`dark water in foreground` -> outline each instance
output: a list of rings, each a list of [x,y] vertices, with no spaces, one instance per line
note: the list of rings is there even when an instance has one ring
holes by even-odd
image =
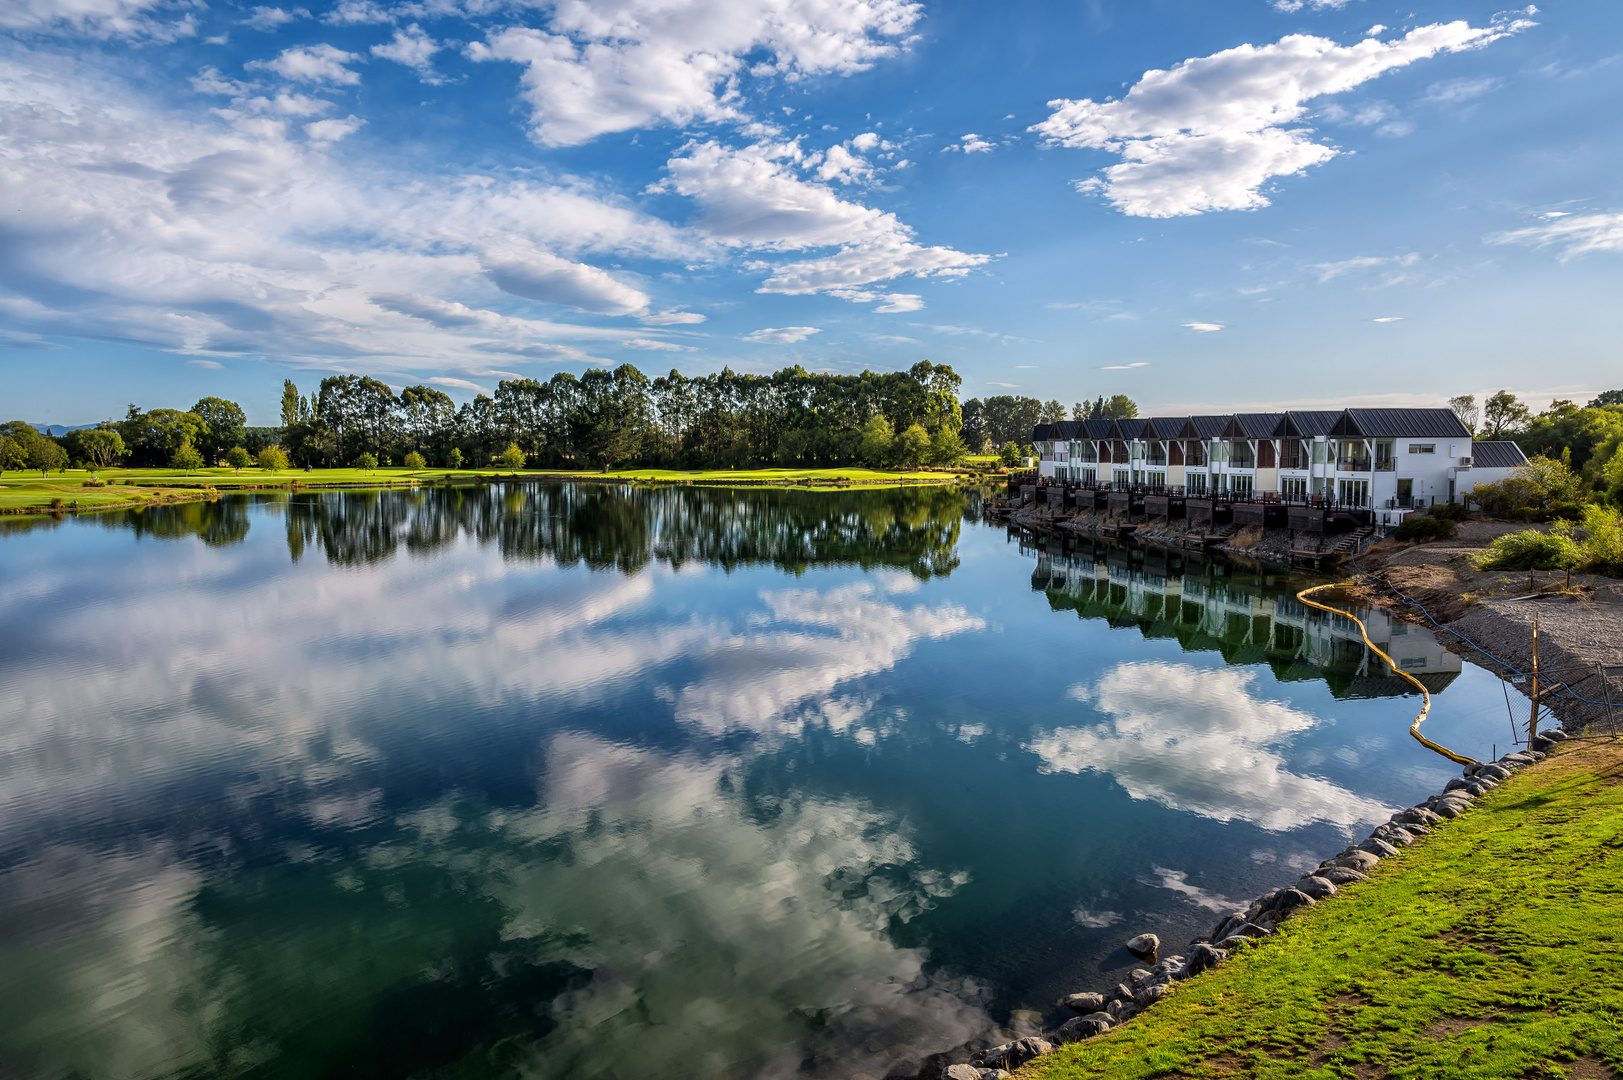
[[[1406,737],[1415,702],[1367,660],[1351,631],[1293,601],[1298,581],[1216,561],[1178,562],[1142,549],[1036,549],[977,521],[967,492],[659,492],[530,487],[280,496],[5,527],[0,542],[0,1077],[880,1077],[1130,966],[1120,941],[1144,929],[1179,943],[1209,927],[1217,909],[1275,886],[1344,844],[1349,829],[1435,790],[1454,770]],[[1458,750],[1482,755],[1511,731],[1496,681],[1376,615],[1372,634],[1438,692],[1428,734]]]

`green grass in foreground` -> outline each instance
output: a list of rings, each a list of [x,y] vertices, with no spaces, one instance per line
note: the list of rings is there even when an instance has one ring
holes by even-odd
[[[1561,748],[1545,763],[1515,775],[1470,812],[1377,867],[1375,877],[1285,923],[1277,939],[1231,958],[1225,967],[1179,986],[1168,999],[1111,1033],[1061,1049],[1018,1072],[1020,1078],[1278,1077],[1439,1078],[1468,1077],[1615,1077],[1623,1061],[1623,745],[1601,743]]]

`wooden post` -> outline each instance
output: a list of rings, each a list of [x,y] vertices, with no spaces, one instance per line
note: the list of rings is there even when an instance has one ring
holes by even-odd
[[[1529,726],[1528,744],[1530,749],[1537,734],[1537,724],[1539,693],[1539,657],[1538,634],[1538,613],[1535,609],[1535,616],[1532,631],[1531,708]]]

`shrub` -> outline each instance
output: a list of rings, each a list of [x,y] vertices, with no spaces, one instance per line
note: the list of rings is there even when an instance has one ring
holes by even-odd
[[[1459,523],[1468,520],[1470,512],[1467,506],[1463,503],[1440,503],[1432,506],[1427,512],[1428,516],[1455,523]]]
[[[82,486],[86,488],[97,488],[107,486],[106,482],[96,477],[90,477],[83,481]]]
[[[378,460],[376,456],[369,452],[363,452],[356,460],[355,464],[357,468],[370,472],[375,471],[378,467]]]
[[[1564,462],[1540,455],[1532,458],[1503,481],[1494,484],[1476,485],[1467,496],[1486,512],[1522,520],[1540,520],[1553,506],[1575,503],[1580,494],[1580,479]]]
[[[405,468],[413,470],[421,470],[426,468],[426,462],[422,454],[415,451],[411,451],[404,456],[403,464]]]
[[[50,502],[50,507],[54,510],[60,510],[65,506],[65,502],[63,498],[59,497],[53,497]]]
[[[1545,533],[1530,530],[1497,537],[1477,561],[1479,569],[1528,570],[1570,570],[1584,563],[1584,552],[1578,543],[1566,532],[1554,531]]]
[[[279,447],[273,444],[265,447],[259,452],[257,460],[260,468],[267,471],[283,471],[289,467],[288,457]]]
[[[1581,545],[1589,566],[1596,571],[1612,576],[1623,576],[1623,510],[1590,504],[1584,508],[1582,528],[1584,535]]]
[[[1431,514],[1424,515],[1410,515],[1393,530],[1393,536],[1398,540],[1412,542],[1423,542],[1447,538],[1454,534],[1457,525],[1454,521]]]

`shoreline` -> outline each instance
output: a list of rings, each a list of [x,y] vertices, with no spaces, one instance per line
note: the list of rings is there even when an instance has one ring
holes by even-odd
[[[695,470],[683,475],[666,470],[624,470],[612,473],[543,471],[427,470],[404,475],[322,479],[320,473],[279,474],[262,478],[226,473],[204,475],[143,477],[135,470],[103,470],[114,475],[104,486],[84,488],[85,470],[61,480],[34,477],[12,482],[0,476],[0,496],[19,491],[34,493],[40,501],[17,505],[0,505],[0,516],[60,516],[217,500],[223,494],[312,490],[377,490],[449,486],[453,487],[516,481],[590,483],[643,487],[690,487],[833,491],[956,486],[985,482],[985,475],[971,470],[944,470],[938,473],[909,472],[886,475],[862,467],[844,470],[740,470],[737,476],[717,475],[713,470]],[[120,501],[79,504],[82,499],[106,499],[125,486],[133,489]],[[356,470],[330,470],[345,475]]]

